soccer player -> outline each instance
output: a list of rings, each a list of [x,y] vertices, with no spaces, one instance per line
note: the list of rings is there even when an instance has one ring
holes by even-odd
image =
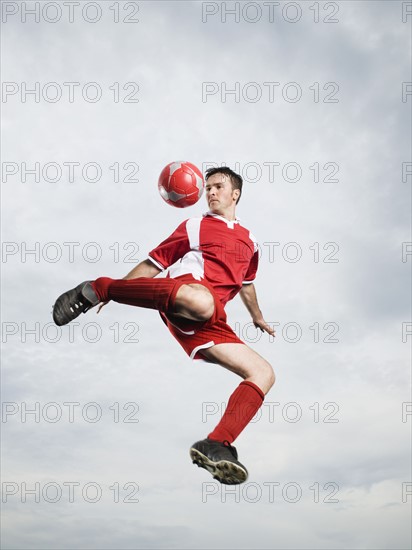
[[[189,452],[193,462],[208,471],[223,484],[238,484],[244,482],[248,475],[246,467],[238,461],[237,450],[232,444],[260,408],[267,393],[274,384],[275,378],[271,364],[240,340],[228,324],[224,305],[238,293],[250,314],[255,326],[271,335],[275,332],[265,321],[259,307],[254,284],[258,263],[257,243],[251,233],[241,225],[235,213],[242,189],[242,178],[227,166],[206,170],[206,195],[209,211],[200,218],[191,218],[181,223],[171,235],[150,252],[148,258],[140,263],[122,280],[100,277],[94,281],[86,281],[61,295],[53,307],[53,321],[61,327],[100,303],[99,311],[110,300],[134,306],[156,309],[172,334],[190,357],[218,364],[240,376],[243,380],[230,396],[226,409],[219,423],[206,438],[193,444]],[[162,271],[164,276],[157,277]]]

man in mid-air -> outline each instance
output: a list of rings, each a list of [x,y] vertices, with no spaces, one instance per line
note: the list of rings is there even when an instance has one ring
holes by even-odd
[[[239,462],[236,449],[232,444],[262,405],[264,397],[273,385],[275,378],[271,365],[263,358],[238,338],[226,321],[225,304],[239,293],[256,327],[272,335],[274,331],[265,321],[258,304],[254,284],[258,263],[257,243],[251,233],[241,225],[234,213],[242,191],[242,178],[227,166],[206,170],[206,195],[209,211],[201,218],[191,218],[181,223],[170,236],[149,253],[148,259],[141,262],[122,280],[100,277],[94,281],[86,281],[61,295],[53,306],[53,319],[58,326],[65,325],[94,306],[110,301],[158,310],[169,330],[192,359],[201,359],[221,365],[244,379],[231,395],[224,414],[215,429],[204,439],[193,444],[189,452],[193,462],[211,473],[214,478],[225,484],[238,484],[244,482],[248,475],[246,467]],[[155,277],[162,272],[168,276]]]

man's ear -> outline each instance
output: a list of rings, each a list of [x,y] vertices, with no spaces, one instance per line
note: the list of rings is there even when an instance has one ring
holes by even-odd
[[[233,197],[236,202],[239,197],[240,195],[240,191],[239,189],[235,189],[233,190],[234,196],[235,197]]]

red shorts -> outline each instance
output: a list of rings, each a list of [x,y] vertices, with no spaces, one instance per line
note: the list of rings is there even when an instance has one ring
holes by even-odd
[[[204,280],[199,281],[189,274],[177,277],[175,278],[187,284],[200,284],[206,287],[210,292],[214,298],[215,306],[214,312],[211,318],[206,321],[194,321],[175,316],[171,314],[159,313],[171,333],[187,353],[191,359],[202,359],[201,350],[222,343],[236,343],[245,344],[237,336],[230,326],[226,323],[227,317],[222,303],[211,285]]]

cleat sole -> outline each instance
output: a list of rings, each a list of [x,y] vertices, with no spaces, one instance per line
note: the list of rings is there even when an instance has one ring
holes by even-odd
[[[205,469],[212,474],[213,478],[224,484],[239,484],[245,482],[248,476],[247,470],[232,462],[224,460],[217,461],[215,462],[211,460],[206,456],[196,449],[192,448],[190,450],[190,455],[192,462]]]

